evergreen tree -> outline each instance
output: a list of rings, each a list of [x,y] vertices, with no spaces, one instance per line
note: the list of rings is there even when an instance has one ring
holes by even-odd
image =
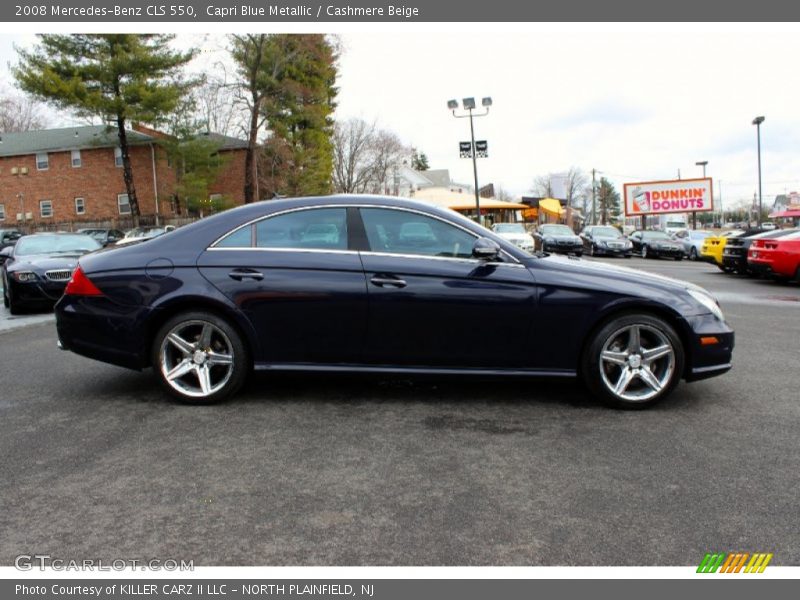
[[[612,221],[617,221],[621,214],[620,195],[611,182],[607,178],[602,177],[599,183],[598,190],[598,198],[600,209],[601,223],[604,225]]]
[[[412,168],[417,171],[425,171],[429,169],[429,164],[428,159],[425,153],[418,152],[418,150],[414,148],[411,163]]]
[[[174,36],[157,34],[85,34],[67,35],[45,34],[39,36],[39,44],[31,50],[18,49],[19,63],[13,69],[13,75],[23,90],[64,110],[72,111],[82,117],[97,118],[116,128],[122,156],[124,179],[134,222],[138,224],[140,209],[135,189],[126,129],[129,124],[139,122],[156,125],[170,113],[194,82],[180,80],[180,70],[194,55],[195,51],[178,52],[170,49],[169,44]]]
[[[265,197],[289,195],[293,196],[327,194],[332,190],[333,154],[333,114],[337,92],[335,84],[337,74],[335,49],[323,34],[292,35],[287,33],[270,36],[267,52],[269,58],[267,64],[283,63],[283,69],[271,71],[277,75],[270,83],[271,89],[263,104],[269,136],[265,144],[259,180]]]

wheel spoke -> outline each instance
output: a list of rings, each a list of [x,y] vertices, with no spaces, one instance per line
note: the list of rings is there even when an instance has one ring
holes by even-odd
[[[660,391],[663,387],[662,384],[649,368],[645,367],[638,371],[639,378],[643,381],[656,392]]]
[[[617,394],[623,394],[634,377],[634,373],[631,369],[626,367],[621,370],[620,376],[614,388],[614,392]]]
[[[172,345],[182,352],[184,356],[189,356],[194,350],[193,345],[175,333],[169,333],[168,339]]]
[[[654,348],[648,349],[643,350],[642,355],[643,360],[650,363],[662,357],[669,355],[672,351],[671,345],[663,344],[665,345],[658,346]]]
[[[211,390],[210,370],[207,365],[196,366],[196,371],[201,390],[204,395],[210,394]]]
[[[201,334],[198,342],[201,349],[206,349],[210,348],[211,343],[212,331],[213,333],[212,325],[205,323],[202,328]]]
[[[212,351],[207,353],[207,365],[233,365],[233,359],[232,355],[228,354],[217,353]]]
[[[602,359],[606,362],[622,366],[626,364],[628,355],[626,352],[621,352],[609,350],[605,350],[601,355]]]
[[[166,374],[166,378],[171,381],[172,381],[181,377],[193,370],[194,366],[191,360],[187,358],[181,361]]]
[[[628,353],[639,353],[641,348],[640,329],[638,325],[633,325],[630,329],[629,339],[628,344]]]

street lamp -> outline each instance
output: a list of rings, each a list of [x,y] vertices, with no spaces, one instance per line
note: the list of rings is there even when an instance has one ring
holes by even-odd
[[[758,213],[757,224],[760,228],[762,216],[762,182],[761,159],[760,127],[760,125],[764,122],[765,118],[764,116],[758,116],[752,120],[752,124],[757,126],[757,131],[758,164]]]
[[[703,178],[706,179],[706,167],[709,161],[697,161],[695,164],[698,166],[702,166],[703,172]],[[696,221],[696,211],[692,211],[692,229],[697,230]]]
[[[448,100],[447,106],[455,118],[469,118],[470,122],[470,131],[471,135],[470,150],[473,164],[474,184],[475,200],[477,219],[478,223],[482,223],[480,208],[480,201],[477,170],[477,155],[475,142],[473,117],[480,117],[487,116],[492,105],[492,101],[491,97],[486,97],[482,98],[481,104],[486,110],[481,113],[472,113],[476,108],[476,102],[474,97],[462,98],[462,104],[463,110],[467,110],[467,114],[458,115],[456,112],[459,106],[457,100]]]

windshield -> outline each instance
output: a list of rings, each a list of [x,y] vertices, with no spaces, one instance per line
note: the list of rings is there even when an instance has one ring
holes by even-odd
[[[671,240],[670,236],[666,233],[662,231],[647,231],[642,233],[642,239],[653,240]]]
[[[99,243],[90,237],[82,234],[73,234],[61,235],[40,235],[28,236],[21,238],[17,244],[15,252],[15,256],[27,256],[39,254],[82,253],[93,251],[101,247]]]
[[[523,224],[519,223],[498,223],[494,225],[494,231],[497,233],[518,233],[522,234],[526,233],[526,231]]]
[[[597,237],[606,237],[615,238],[622,237],[622,234],[616,228],[612,227],[597,227],[592,230],[592,234]]]
[[[570,236],[574,235],[573,231],[569,227],[565,225],[542,225],[541,230],[542,234],[547,235],[553,235]]]

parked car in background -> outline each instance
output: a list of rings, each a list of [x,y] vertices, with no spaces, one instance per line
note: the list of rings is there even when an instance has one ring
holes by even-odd
[[[250,370],[382,373],[475,376],[582,377],[594,396],[620,408],[644,408],[667,396],[681,380],[694,381],[728,372],[735,338],[715,299],[699,286],[647,273],[548,254],[532,255],[462,215],[424,203],[397,198],[339,195],[253,203],[219,213],[145,243],[112,248],[83,257],[55,310],[59,346],[91,358],[134,369],[152,368],[164,389],[186,403],[205,404],[229,397],[242,387]],[[298,233],[320,224],[335,226],[338,238],[308,240]],[[401,231],[424,230],[434,237],[400,236]]]
[[[703,230],[694,230],[684,229],[673,234],[673,239],[681,243],[683,247],[684,255],[691,260],[698,260],[703,241],[708,237],[714,235],[714,232]]]
[[[611,256],[623,256],[630,259],[633,247],[629,239],[624,236],[618,229],[612,226],[604,225],[586,226],[580,235],[582,240],[584,252],[592,256],[600,255]]]
[[[738,237],[746,232],[740,229],[726,231],[719,235],[713,236],[709,236],[703,240],[700,253],[700,260],[712,263],[718,266],[721,270],[725,271],[726,269],[723,264],[722,259],[725,246],[729,238]]]
[[[635,232],[628,237],[633,245],[633,252],[640,254],[644,258],[671,258],[679,261],[684,258],[684,251],[683,244],[673,239],[666,232],[662,231],[645,230]]]
[[[756,229],[737,237],[730,238],[727,242],[723,250],[723,267],[726,272],[735,272],[739,274],[746,274],[751,272],[748,263],[748,252],[751,245],[754,240],[763,239],[776,239],[790,234],[797,230],[773,230],[763,231]]]
[[[0,229],[0,250],[7,246],[14,245],[19,238],[23,236],[22,232],[16,229]]]
[[[765,230],[775,230],[779,227],[773,222],[765,222],[761,224],[761,228]]]
[[[564,254],[573,254],[581,257],[583,253],[583,240],[571,230],[568,226],[561,224],[545,224],[540,226],[537,232],[533,235],[536,249],[546,252],[552,252]]]
[[[793,232],[777,239],[759,239],[753,240],[748,251],[748,266],[752,272],[768,276],[780,281],[786,281],[793,279],[800,282],[800,231]]]
[[[123,238],[116,242],[117,246],[149,240],[164,234],[175,229],[174,227],[170,226],[164,227],[142,227],[132,229],[125,233]]]
[[[115,229],[93,228],[83,228],[85,229],[80,229],[75,233],[81,233],[92,237],[105,247],[114,244],[124,238],[125,234],[121,230]]]
[[[499,236],[507,240],[523,250],[530,252],[534,251],[535,244],[533,236],[527,231],[522,223],[495,223],[492,227],[492,231]]]
[[[46,305],[53,305],[62,294],[76,267],[78,258],[101,247],[100,243],[89,236],[75,233],[39,233],[22,237],[16,244],[0,250],[0,255],[4,305],[14,316],[26,309]]]

